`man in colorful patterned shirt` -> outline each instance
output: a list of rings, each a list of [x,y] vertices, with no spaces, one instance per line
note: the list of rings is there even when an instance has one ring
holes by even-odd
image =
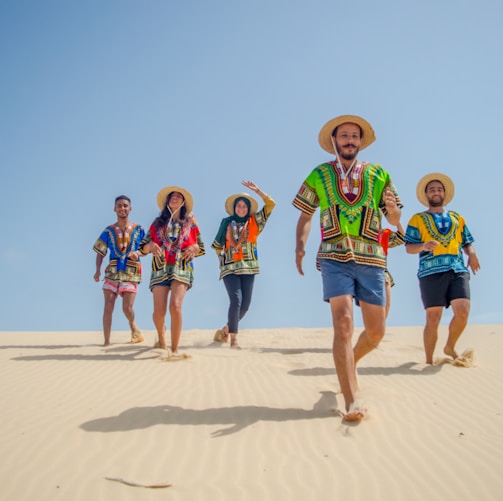
[[[299,272],[303,276],[302,262],[305,252],[305,247],[311,228],[312,217],[319,206],[320,212],[321,243],[317,255],[317,267],[322,271],[323,299],[330,304],[334,329],[333,344],[333,357],[338,378],[345,403],[344,419],[348,421],[359,421],[365,416],[366,410],[357,401],[356,363],[365,355],[377,347],[385,332],[385,278],[386,256],[379,240],[382,213],[393,226],[399,223],[402,205],[389,174],[379,165],[357,161],[357,154],[375,140],[375,134],[370,124],[362,118],[354,115],[343,115],[335,118],[326,123],[319,133],[319,143],[324,150],[336,156],[335,160],[319,165],[306,177],[292,204],[301,211],[296,230],[296,265]],[[353,349],[351,340],[354,327],[353,312],[353,298],[359,301],[365,328]]]
[[[104,345],[108,346],[110,342],[112,319],[117,294],[122,296],[122,308],[131,328],[131,343],[138,343],[144,340],[142,335],[135,322],[135,315],[133,307],[139,283],[141,282],[142,272],[138,249],[140,243],[144,236],[144,229],[139,225],[129,221],[129,214],[132,210],[131,201],[127,196],[121,195],[115,199],[114,211],[117,215],[117,221],[105,229],[95,243],[93,249],[96,253],[96,270],[94,276],[94,281],[99,282],[102,262],[108,251],[110,251],[110,261],[106,268],[103,288],[104,298],[103,328],[104,332]]]
[[[423,177],[418,183],[416,193],[419,200],[428,210],[414,215],[409,221],[405,236],[406,250],[408,254],[419,254],[419,266],[418,275],[422,301],[426,312],[426,323],[423,334],[424,346],[427,364],[433,364],[433,356],[438,336],[438,328],[444,308],[452,307],[453,317],[449,325],[449,332],[447,342],[444,348],[444,353],[456,360],[458,356],[455,350],[456,343],[467,325],[470,308],[469,267],[474,274],[480,269],[478,258],[472,244],[474,240],[462,216],[455,212],[444,208],[454,197],[454,184],[447,175],[439,173],[431,173]],[[467,264],[464,263],[463,251],[468,257]]]

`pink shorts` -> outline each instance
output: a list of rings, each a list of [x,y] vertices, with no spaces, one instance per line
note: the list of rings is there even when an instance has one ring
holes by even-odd
[[[138,284],[133,282],[119,282],[108,279],[104,279],[103,290],[108,290],[112,292],[121,296],[126,292],[131,293],[136,293],[138,288]]]

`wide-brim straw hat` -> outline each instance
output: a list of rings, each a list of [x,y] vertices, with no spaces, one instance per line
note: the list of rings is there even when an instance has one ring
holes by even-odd
[[[428,184],[433,181],[438,181],[443,184],[445,194],[444,199],[444,205],[446,205],[453,199],[455,191],[454,184],[450,177],[444,174],[440,173],[431,173],[424,176],[419,180],[416,190],[416,194],[418,199],[421,203],[427,207],[429,207],[428,199],[425,191]]]
[[[193,208],[193,198],[190,192],[185,189],[178,186],[167,186],[160,190],[157,196],[157,204],[161,210],[161,211],[165,209],[168,195],[173,192],[178,192],[182,194],[184,198],[184,205],[189,213]]]
[[[226,212],[230,215],[234,215],[234,205],[235,201],[239,198],[243,198],[247,199],[250,203],[250,215],[256,213],[258,209],[258,202],[252,197],[246,193],[239,193],[231,195],[226,199],[225,204],[225,208]]]
[[[326,151],[332,154],[335,154],[334,147],[332,140],[332,135],[335,128],[346,123],[352,123],[357,125],[361,128],[362,132],[361,142],[359,150],[363,150],[375,141],[376,137],[373,129],[369,122],[359,116],[351,115],[343,115],[332,119],[325,124],[320,131],[318,139],[321,147]]]

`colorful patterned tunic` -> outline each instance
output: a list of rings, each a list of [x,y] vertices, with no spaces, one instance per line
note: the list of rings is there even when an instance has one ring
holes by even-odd
[[[425,243],[433,239],[441,244],[436,246],[433,251],[423,251],[419,253],[419,262],[418,279],[433,274],[452,270],[457,273],[469,271],[465,264],[464,259],[463,247],[474,242],[473,238],[461,215],[453,211],[445,211],[441,213],[433,213],[426,211],[413,215],[406,228],[405,242],[413,244]]]
[[[131,222],[126,228],[124,232],[116,224],[108,226],[101,234],[93,246],[93,250],[105,258],[108,250],[110,250],[110,260],[105,270],[105,279],[122,282],[131,282],[140,283],[142,270],[140,261],[134,261],[127,258],[128,253],[138,250],[141,241],[145,235],[144,229],[139,225]]]
[[[153,241],[159,245],[163,252],[160,257],[152,256],[152,263],[150,285],[151,290],[153,286],[173,280],[183,283],[191,287],[194,279],[194,269],[193,260],[187,261],[183,260],[182,255],[183,250],[197,243],[200,249],[196,257],[204,255],[205,251],[204,245],[198,225],[194,215],[191,212],[187,217],[187,221],[181,226],[177,223],[160,228],[151,225],[149,231],[139,246],[140,253],[146,244]]]
[[[263,230],[276,204],[272,197],[267,197],[264,202],[264,207],[249,218],[245,223],[240,224],[236,224],[229,223],[226,238],[225,246],[215,239],[211,246],[216,252],[219,257],[220,273],[220,279],[230,274],[235,274],[239,275],[248,274],[256,274],[260,273],[258,258],[257,241],[258,237]]]
[[[383,249],[379,242],[379,232],[381,228],[381,211],[386,214],[384,198],[385,188],[389,187],[397,198],[397,206],[403,207],[389,175],[380,165],[359,162],[354,166],[352,176],[352,190],[348,192],[347,179],[343,179],[336,167],[336,162],[322,164],[315,168],[303,183],[293,202],[294,207],[311,216],[320,207],[321,242],[316,259],[330,259],[340,262],[354,261],[354,263],[386,268],[386,257]]]

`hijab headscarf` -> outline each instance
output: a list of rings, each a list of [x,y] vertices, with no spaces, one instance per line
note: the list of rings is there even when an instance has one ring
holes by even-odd
[[[234,202],[234,214],[228,217],[224,218],[221,222],[220,227],[215,238],[215,240],[221,244],[221,245],[225,245],[226,236],[228,225],[233,221],[240,224],[245,223],[249,219],[251,207],[250,202],[247,198],[242,197],[238,197]],[[244,201],[247,207],[247,213],[244,217],[240,217],[235,213],[236,205],[240,201]]]

